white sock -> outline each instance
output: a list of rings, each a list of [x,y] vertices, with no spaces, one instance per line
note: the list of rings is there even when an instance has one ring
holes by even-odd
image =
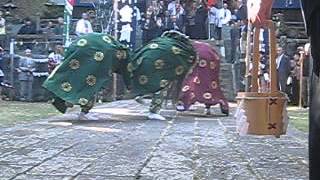
[[[167,119],[159,114],[153,113],[150,112],[148,116],[148,119],[151,120],[162,120],[163,121]]]

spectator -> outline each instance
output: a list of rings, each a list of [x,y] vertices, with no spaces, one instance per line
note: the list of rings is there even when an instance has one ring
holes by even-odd
[[[49,21],[47,25],[44,30],[44,34],[45,33],[49,36],[55,35],[54,34],[53,29],[54,25],[53,25],[52,21]]]
[[[192,39],[196,37],[196,26],[195,19],[197,7],[196,2],[193,2],[189,5],[191,6],[187,6],[186,19],[186,35],[187,35]]]
[[[163,21],[162,19],[163,27],[163,32],[169,30],[170,30],[170,25],[171,21],[170,18],[169,11],[165,11],[164,14]]]
[[[300,62],[301,61],[303,62],[302,73],[302,98],[302,105],[304,108],[308,107],[309,101],[309,95],[310,83],[309,78],[310,80],[310,67],[312,64],[312,62],[310,52],[310,45],[311,44],[307,43],[304,48],[305,49],[300,49],[299,51],[301,58]]]
[[[163,32],[163,28],[164,28],[162,20],[159,14],[157,18],[156,16],[156,28],[154,34],[155,32],[155,37],[157,37],[161,36],[162,32]]]
[[[241,0],[238,0],[238,11],[236,13],[237,18],[241,21],[246,21],[247,19],[247,8],[246,3]]]
[[[238,9],[234,9],[234,10],[231,16],[231,21],[237,22],[239,19],[237,15],[239,10]]]
[[[48,59],[48,72],[51,73],[54,69],[57,66],[62,62],[64,57],[63,56],[63,46],[59,44],[55,46],[55,50],[53,52],[49,54]]]
[[[214,40],[215,38],[216,40],[215,27],[216,29],[217,18],[217,14],[218,10],[215,6],[211,6],[213,7],[210,7],[209,15],[208,18],[210,31],[209,32],[209,38]]]
[[[35,24],[32,22],[30,18],[26,18],[24,21],[24,24],[19,31],[18,34],[35,34],[37,33]]]
[[[222,27],[228,25],[231,19],[231,12],[228,8],[228,5],[229,4],[225,3],[223,4],[223,8],[219,9],[218,13],[217,14],[217,20],[218,18],[217,27],[217,36],[220,41],[222,37],[221,36]]]
[[[175,30],[180,31],[180,27],[178,25],[177,21],[177,17],[174,15],[173,15],[170,17],[169,30]]]
[[[282,47],[278,47],[277,52],[276,64],[277,66],[277,71],[279,90],[283,92],[287,92],[286,89],[287,91],[286,85],[287,87],[287,81],[290,74],[290,69],[291,71],[290,65],[290,61],[288,57],[285,54]]]
[[[195,19],[195,30],[194,34],[197,35],[193,38],[196,39],[207,39],[207,27],[206,22],[208,15],[207,10],[204,4],[201,2],[197,8],[196,10]]]
[[[0,13],[0,36],[3,35],[7,34],[6,33],[6,25],[5,27],[6,24],[6,20],[1,16],[3,16],[3,12],[1,10]]]
[[[5,38],[6,32],[6,20],[2,17],[3,13],[4,12],[0,11],[0,48],[1,46],[3,47],[5,46],[5,42],[6,36]]]
[[[55,35],[63,35],[64,27],[64,19],[61,17],[59,17],[58,20],[58,22],[53,31]]]
[[[175,16],[176,16],[176,23],[178,27],[180,32],[183,32],[184,30],[184,25],[185,15],[185,11],[181,4],[176,4],[176,12],[177,12]]]
[[[167,8],[169,12],[169,14],[170,16],[178,14],[176,12],[176,6],[178,2],[176,1],[178,0],[173,0],[168,4],[168,8]]]
[[[4,82],[4,74],[1,68],[0,69],[0,102],[2,99],[2,86],[4,85],[2,85]]]
[[[88,20],[89,18],[87,13],[83,13],[82,15],[82,19],[79,20],[76,25],[76,33],[78,36],[86,34],[94,32],[93,31],[92,26],[90,21]]]
[[[156,20],[153,13],[153,8],[151,7],[149,7],[146,13],[146,15],[144,19],[142,21],[142,25],[143,35],[142,40],[143,38],[143,44],[145,44],[147,43],[155,37],[158,35],[154,33],[154,31],[156,28]]]
[[[240,20],[240,31],[241,35],[240,42],[240,51],[243,58],[245,55],[246,48],[246,44],[247,26],[247,8],[246,1],[240,0],[238,0],[238,10],[236,14],[238,20]]]
[[[291,65],[291,79],[289,82],[291,81],[291,86],[290,86],[288,94],[291,102],[294,105],[298,105],[299,103],[299,98],[300,92],[299,94],[300,84],[300,76],[301,68],[299,60],[300,62],[300,55],[297,51],[295,54],[294,52],[293,58],[290,63]]]
[[[19,63],[19,67],[17,68],[16,69],[19,74],[18,73],[18,78],[20,82],[20,101],[32,101],[32,91],[33,77],[33,73],[35,70],[35,64],[32,58],[32,53],[30,49],[26,49],[25,52],[25,56],[20,59]]]

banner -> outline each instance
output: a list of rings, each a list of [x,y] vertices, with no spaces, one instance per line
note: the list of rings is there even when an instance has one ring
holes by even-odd
[[[70,26],[73,9],[74,4],[75,5],[76,0],[65,0],[64,18],[64,26],[63,39],[63,43],[65,47],[68,47],[71,41],[69,34],[70,34]]]

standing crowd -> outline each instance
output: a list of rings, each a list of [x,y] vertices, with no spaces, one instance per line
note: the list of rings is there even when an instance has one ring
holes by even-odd
[[[143,32],[143,43],[146,43],[152,39],[161,35],[163,31],[172,30],[176,30],[184,33],[192,39],[214,39],[221,40],[222,36],[221,33],[223,26],[229,26],[236,24],[245,31],[247,15],[246,3],[241,0],[237,0],[235,4],[229,4],[226,2],[222,3],[220,2],[213,4],[208,3],[202,0],[193,1],[173,0],[153,0],[150,5],[146,7],[145,13],[141,13],[143,17],[141,21],[141,25]]]

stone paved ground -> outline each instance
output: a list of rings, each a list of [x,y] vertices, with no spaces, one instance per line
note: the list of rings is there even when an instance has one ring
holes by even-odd
[[[95,111],[101,120],[92,122],[84,121],[80,122],[75,120],[75,113],[30,124],[23,124],[0,129],[0,179],[33,180],[62,180],[66,179],[85,180],[122,180],[139,179],[143,180],[160,179],[198,180],[231,179],[241,180],[258,179],[308,179],[307,144],[306,135],[290,127],[288,134],[278,139],[271,137],[246,136],[240,137],[235,133],[235,123],[232,117],[211,116],[209,117],[192,114],[175,115],[172,111],[164,111],[173,118],[168,121],[149,121],[141,114],[145,112],[142,106],[130,101],[120,101],[98,107]],[[218,107],[215,112],[219,113]],[[112,114],[109,118],[107,113]]]

